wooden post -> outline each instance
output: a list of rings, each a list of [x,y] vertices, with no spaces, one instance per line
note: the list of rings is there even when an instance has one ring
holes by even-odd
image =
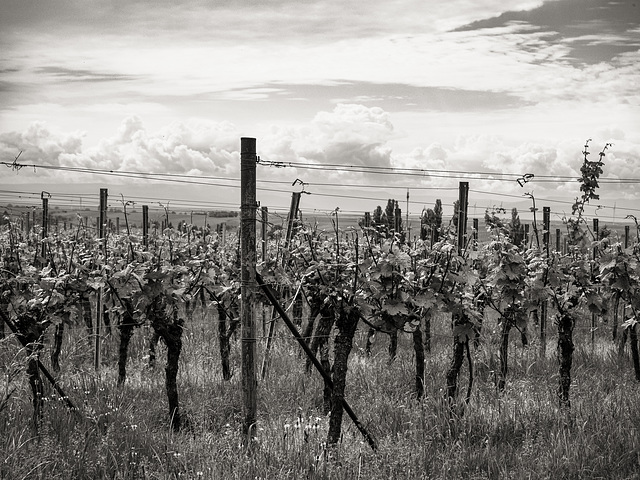
[[[407,194],[406,198],[407,202],[406,219],[406,227],[407,233],[406,237],[407,243],[411,243],[411,230],[409,220],[409,200],[410,196],[409,189],[407,189]]]
[[[257,416],[256,342],[256,330],[254,309],[256,293],[256,194],[256,166],[257,162],[256,147],[256,139],[243,137],[241,141],[241,279],[241,308],[242,364],[242,383],[244,412],[243,429],[245,445],[249,447],[255,437]]]
[[[544,247],[548,257],[549,254],[550,234],[550,207],[543,207],[543,241]]]
[[[625,225],[625,230],[624,247],[625,249],[628,248],[629,244],[630,231],[630,227],[629,225]]]
[[[371,216],[370,212],[365,212],[364,215],[364,227],[366,228],[370,228],[371,226]]]
[[[530,224],[526,223],[524,226],[524,241],[525,247],[528,247],[529,243],[529,236]]]
[[[261,210],[261,242],[262,240],[261,248],[262,262],[266,262],[268,258],[268,252],[267,248],[268,242],[267,236],[268,232],[268,207],[262,205]],[[262,335],[265,336],[267,328],[266,326],[267,310],[265,305],[263,303],[262,308]]]
[[[458,254],[462,256],[466,243],[466,236],[467,220],[468,198],[469,182],[459,182],[459,200],[458,223],[457,233],[458,249]]]
[[[226,243],[226,222],[223,222],[221,225],[221,240],[222,240],[221,244],[223,247]]]
[[[143,244],[146,251],[148,248],[148,225],[149,227],[148,220],[148,206],[143,204],[142,209],[142,226]]]
[[[116,217],[116,234],[119,235],[120,233],[120,216]]]
[[[285,243],[283,249],[282,262],[283,266],[285,262],[285,253],[288,249],[293,233],[293,227],[300,200],[301,192],[293,192],[289,211],[286,236],[285,237]],[[272,314],[272,320],[269,326],[269,330],[267,336],[267,341],[264,352],[261,370],[261,379],[266,378],[268,363],[273,341],[276,322],[276,317]]]
[[[473,222],[473,238],[474,242],[473,249],[477,250],[478,246],[479,230],[479,219],[474,217]]]
[[[44,262],[46,263],[46,245],[45,240],[48,236],[48,219],[49,215],[48,200],[48,192],[41,192],[42,206],[42,233],[41,231],[42,245],[41,254]],[[46,193],[47,197],[44,197]]]
[[[297,216],[297,213],[300,201],[301,192],[293,192],[291,200],[290,209],[287,222],[287,228],[284,247],[285,252],[288,248],[293,235],[293,230],[294,222]]]
[[[539,322],[540,326],[540,357],[546,357],[546,329],[548,313],[548,303],[546,300],[542,300],[540,304],[540,318]],[[543,207],[543,246],[548,258],[549,255],[550,229],[550,207]]]
[[[556,246],[555,248],[556,252],[560,252],[561,250],[561,230],[558,228],[556,228]]]
[[[261,246],[262,262],[265,262],[267,259],[267,245],[268,223],[268,207],[264,206],[261,209],[261,242],[262,240]]]
[[[97,294],[96,307],[96,320],[94,323],[94,368],[97,372],[100,368],[101,358],[101,353],[100,344],[101,346],[100,332],[101,324],[103,320],[103,291],[102,287],[100,287]]]
[[[99,218],[98,233],[99,238],[103,241],[103,252],[106,256],[107,251],[106,238],[107,208],[107,204],[108,190],[105,188],[100,188],[100,205]]]
[[[597,321],[598,315],[592,312],[591,319],[591,326],[590,333],[591,347],[592,351],[595,347],[595,334],[597,325]],[[593,234],[596,241],[600,240],[599,239],[599,219],[594,217],[593,222]],[[593,247],[593,260],[595,261],[597,257],[597,247]]]

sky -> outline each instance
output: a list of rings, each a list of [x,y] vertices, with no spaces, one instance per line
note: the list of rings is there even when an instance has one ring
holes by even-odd
[[[41,190],[51,193],[51,205],[98,202],[98,188],[109,188],[111,203],[126,198],[139,203],[170,203],[177,208],[240,208],[240,137],[256,137],[258,198],[262,206],[287,210],[292,192],[304,190],[300,207],[304,213],[365,212],[396,198],[404,214],[418,215],[440,198],[451,214],[460,181],[469,181],[470,216],[482,216],[486,208],[530,210],[532,194],[539,208],[550,205],[555,219],[571,213],[571,204],[580,193],[577,181],[587,138],[592,161],[608,142],[599,201],[593,201],[588,214],[611,220],[640,213],[640,1],[574,0],[428,0],[226,1],[108,0],[0,0],[0,161],[7,163],[0,177],[0,202],[39,202]],[[516,181],[527,173],[535,175],[524,185]],[[88,169],[111,174],[87,173]]]

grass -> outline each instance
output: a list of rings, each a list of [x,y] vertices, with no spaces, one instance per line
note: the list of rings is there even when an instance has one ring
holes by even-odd
[[[39,436],[32,430],[30,394],[25,378],[11,376],[20,357],[16,342],[9,338],[0,343],[1,373],[0,396],[7,381],[18,388],[0,413],[0,479],[199,479],[383,479],[396,478],[473,479],[496,478],[602,478],[625,479],[640,478],[640,386],[634,381],[628,357],[621,362],[608,338],[599,338],[592,352],[585,330],[578,330],[573,376],[571,413],[559,412],[556,398],[557,368],[551,334],[546,358],[539,358],[536,343],[526,350],[519,346],[519,335],[513,335],[507,388],[501,396],[495,391],[493,371],[497,364],[497,337],[488,324],[486,342],[475,352],[476,378],[472,399],[463,417],[451,420],[442,396],[451,340],[444,317],[435,323],[432,353],[426,359],[425,398],[417,402],[413,393],[413,358],[409,335],[401,335],[398,358],[389,364],[386,337],[378,334],[371,357],[364,356],[365,334],[359,333],[351,356],[346,396],[353,409],[380,444],[375,454],[345,415],[342,443],[328,450],[325,443],[329,419],[322,414],[322,384],[318,374],[306,375],[299,347],[284,330],[278,330],[267,378],[259,385],[257,438],[251,455],[241,446],[242,398],[240,375],[239,341],[233,341],[234,378],[225,383],[220,372],[215,319],[200,312],[185,333],[179,376],[180,402],[189,427],[175,434],[168,427],[161,346],[156,370],[146,368],[145,329],[137,330],[132,341],[127,383],[123,388],[116,387],[117,332],[105,340],[103,365],[99,373],[94,372],[83,327],[70,328],[63,350],[61,384],[81,412],[73,415],[49,392]],[[466,390],[466,372],[459,385]]]

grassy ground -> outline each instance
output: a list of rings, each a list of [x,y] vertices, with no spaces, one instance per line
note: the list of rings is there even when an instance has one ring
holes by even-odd
[[[233,345],[234,376],[229,383],[221,380],[215,320],[200,313],[187,328],[179,374],[180,402],[189,426],[177,434],[169,430],[162,360],[154,371],[146,368],[144,328],[137,331],[132,341],[128,380],[124,387],[116,387],[117,332],[105,340],[103,366],[98,374],[92,369],[91,352],[82,327],[68,332],[63,353],[61,384],[81,412],[69,413],[61,402],[49,394],[39,437],[32,430],[30,394],[22,374],[10,381],[17,389],[0,415],[0,479],[169,479],[180,478],[263,479],[518,478],[612,478],[623,479],[640,478],[640,386],[633,380],[629,358],[619,361],[604,332],[592,351],[584,330],[579,330],[573,373],[572,410],[568,415],[558,411],[556,397],[557,367],[551,338],[546,358],[540,358],[535,343],[528,349],[521,348],[514,334],[507,390],[498,396],[493,382],[497,348],[489,325],[485,344],[475,352],[476,378],[472,400],[462,418],[450,420],[443,400],[444,376],[447,368],[450,339],[444,317],[435,322],[433,348],[426,361],[425,399],[417,402],[413,393],[413,358],[409,335],[401,335],[399,354],[394,363],[388,363],[387,339],[378,335],[371,358],[363,355],[364,334],[359,332],[347,380],[347,401],[379,442],[378,453],[372,451],[345,415],[342,443],[330,450],[324,445],[329,420],[322,412],[322,387],[318,374],[306,375],[298,345],[283,330],[278,331],[268,377],[259,386],[258,438],[252,456],[243,449],[241,434],[242,409],[238,340]],[[13,338],[0,342],[3,379],[0,388],[8,384],[12,368],[22,359]],[[466,372],[460,382],[466,390]]]

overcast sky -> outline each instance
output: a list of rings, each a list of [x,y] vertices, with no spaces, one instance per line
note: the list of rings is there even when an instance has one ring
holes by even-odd
[[[406,209],[406,188],[410,191],[412,215],[441,197],[448,206],[461,180],[470,182],[470,202],[479,216],[488,205],[528,207],[525,191],[549,203],[555,213],[567,212],[578,191],[577,179],[585,140],[591,138],[592,160],[607,141],[613,143],[606,156],[605,177],[638,182],[603,183],[599,215],[619,218],[629,213],[640,214],[640,2],[595,0],[482,0],[256,1],[76,0],[0,0],[0,161],[11,162],[21,150],[19,161],[44,165],[231,178],[235,181],[205,180],[226,187],[154,182],[41,169],[3,170],[0,182],[4,190],[68,192],[97,192],[96,185],[110,187],[110,196],[135,195],[168,200],[205,200],[238,207],[239,149],[241,136],[256,137],[260,157],[268,161],[423,169],[422,175],[354,173],[258,166],[259,198],[264,206],[287,208],[296,178],[308,183],[300,208],[355,211],[372,210],[393,196]],[[515,180],[528,172],[536,177],[522,188]],[[458,172],[480,172],[471,177]]]

